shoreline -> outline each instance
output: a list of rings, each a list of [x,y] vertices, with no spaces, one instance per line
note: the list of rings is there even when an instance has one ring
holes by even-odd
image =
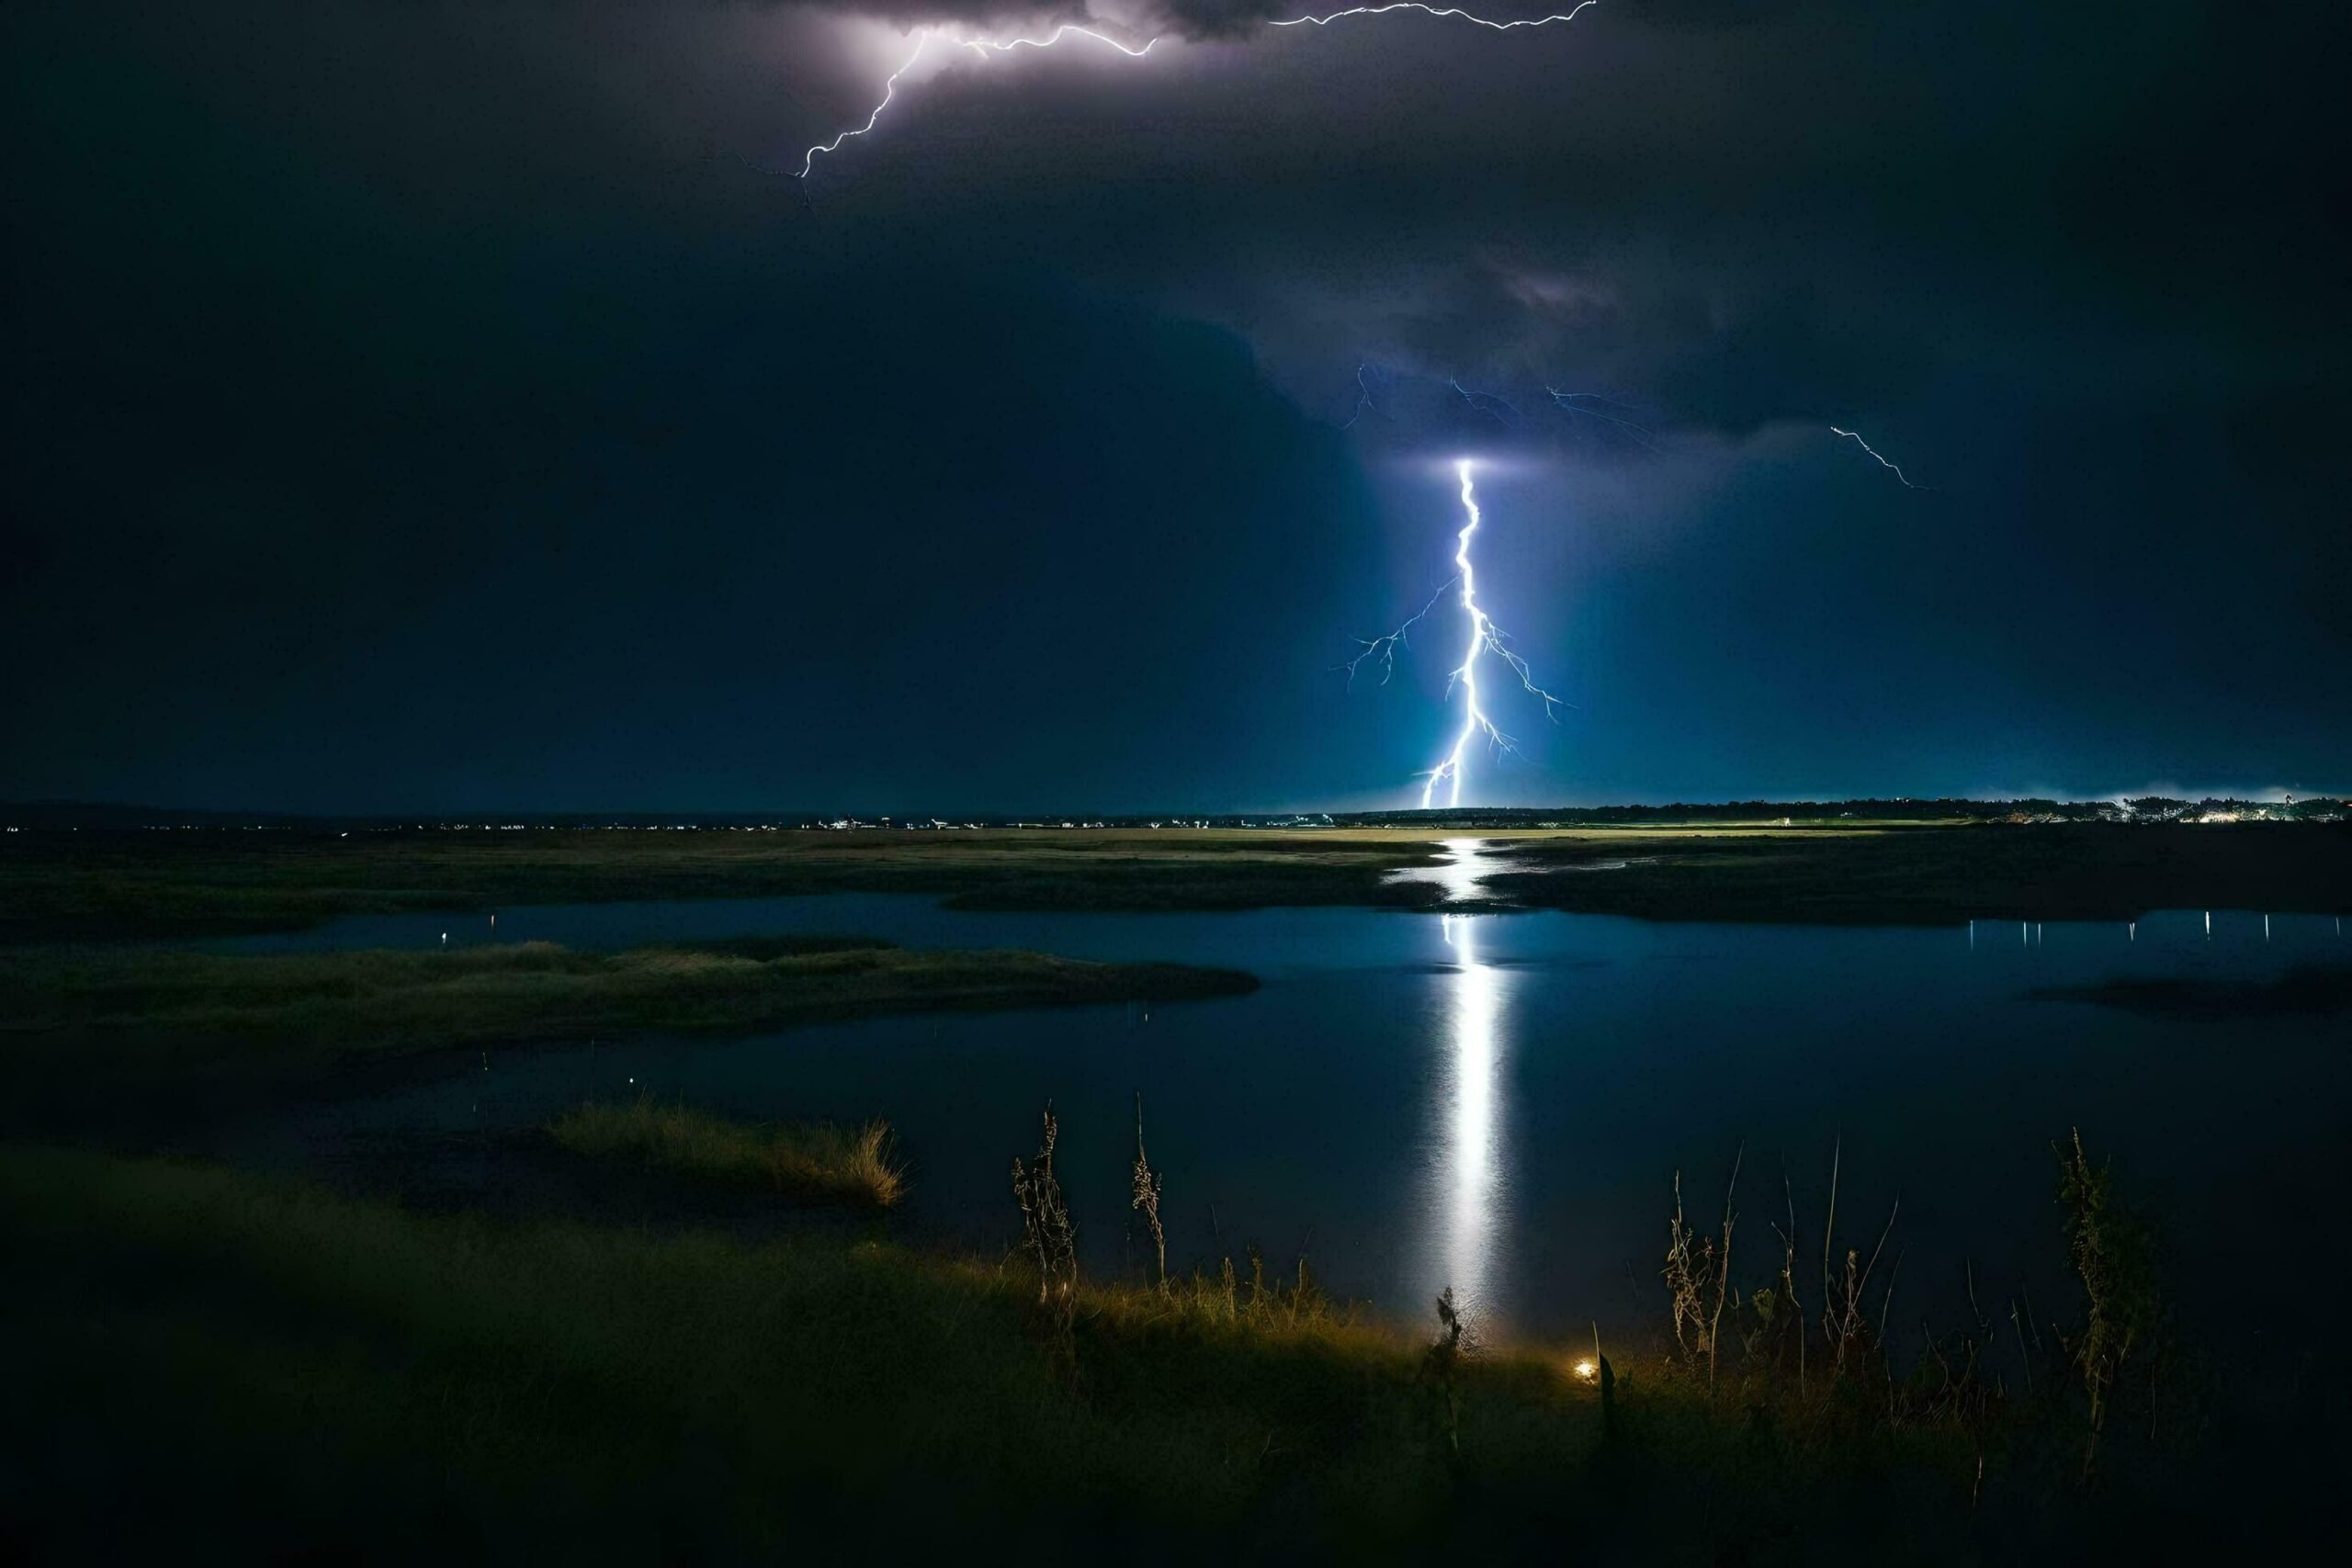
[[[2352,823],[1942,825],[1857,822],[1818,826],[1608,826],[1552,829],[1011,829],[934,835],[907,832],[384,834],[363,840],[274,834],[59,833],[0,845],[0,952],[73,942],[177,941],[302,931],[350,915],[492,911],[503,907],[863,893],[917,895],[967,911],[1190,912],[1332,907],[1426,912],[1491,913],[1542,908],[1676,921],[1954,926],[1972,919],[2129,919],[2162,908],[2228,908],[2282,913],[2352,914]],[[1444,864],[1446,840],[1476,838],[1498,860],[1476,905],[1447,905],[1442,886],[1419,874]]]

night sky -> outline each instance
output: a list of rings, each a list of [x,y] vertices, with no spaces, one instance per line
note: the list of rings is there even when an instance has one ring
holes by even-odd
[[[1459,720],[1442,699],[1461,620],[1441,604],[1385,685],[1333,668],[1436,594],[1452,570],[1454,457],[1479,460],[1482,598],[1566,710],[1496,697],[1521,756],[1474,756],[1465,800],[1500,804],[1811,795],[2352,789],[2352,536],[2346,534],[2346,7],[2307,3],[1601,0],[1569,24],[1507,33],[1409,14],[1278,30],[1253,0],[1101,0],[1104,30],[1170,38],[1139,62],[1083,39],[1003,56],[932,51],[876,130],[794,179],[807,146],[862,119],[922,19],[1040,37],[1060,13],[899,0],[822,8],[654,1],[122,6],[6,7],[7,451],[0,584],[0,795],[284,809],[1232,810],[1408,805]],[[1910,489],[1830,426],[1856,431],[1924,489]],[[1602,393],[1568,414],[1545,389]]]

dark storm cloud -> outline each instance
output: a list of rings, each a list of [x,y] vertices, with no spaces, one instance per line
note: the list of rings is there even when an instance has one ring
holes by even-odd
[[[1017,0],[758,0],[775,8],[800,8],[894,23],[909,27],[929,24],[962,23],[982,25],[1080,22],[1090,18],[1085,0],[1037,0],[1037,4]]]
[[[929,62],[880,128],[797,182],[767,174],[868,113],[892,54],[844,15],[906,23],[981,11],[608,2],[562,6],[16,7],[6,16],[12,198],[7,570],[0,571],[0,794],[133,794],[225,804],[1231,806],[1373,800],[1425,764],[1444,671],[1415,665],[1380,694],[1340,691],[1329,668],[1434,589],[1450,497],[1421,458],[1518,448],[1530,461],[1494,475],[1496,609],[1580,707],[1521,731],[1533,761],[1495,774],[1497,797],[2346,781],[2339,679],[2352,580],[2332,454],[2349,407],[2333,231],[2338,17],[2194,6],[1598,6],[1571,27],[1515,34],[1396,17],[1125,61],[1096,46]],[[1825,429],[1856,427],[1937,490],[1916,495]],[[1209,7],[1182,24],[1206,33],[1250,13]],[[1545,387],[1615,400],[1570,414]]]
[[[1148,14],[1167,30],[1195,39],[1234,39],[1272,23],[1307,17],[1328,17],[1363,6],[1378,6],[1385,0],[1145,0]],[[1613,4],[1650,26],[1724,26],[1751,21],[1773,9],[1785,13],[1789,6],[1773,6],[1758,0],[1616,0]],[[1465,5],[1453,0],[1429,0],[1428,10],[1462,12],[1496,24],[1570,17],[1581,5],[1587,11],[1612,2],[1609,0],[1476,0]]]
[[[1099,118],[1118,152],[998,169],[959,157],[952,178],[986,191],[995,215],[956,211],[965,220],[1231,320],[1261,344],[1294,391],[1341,387],[1360,356],[1439,378],[1502,381],[1519,397],[1580,377],[1639,392],[1696,425],[1737,434],[1777,418],[1828,419],[1914,394],[1954,374],[2029,374],[2088,388],[2271,375],[2281,356],[2320,359],[2304,324],[2328,312],[2324,248],[2307,243],[2308,189],[2324,188],[2328,94],[2314,53],[2175,7],[2060,12],[1980,30],[1949,10],[1820,6],[1622,7],[1550,37],[1505,39],[1421,19],[1364,21],[1310,39],[1287,36],[1248,83],[1119,84],[1142,107],[1123,125],[1100,75],[1031,85],[989,102],[991,119]],[[957,199],[888,149],[874,148],[872,181]],[[1297,96],[1320,108],[1236,133],[1242,101]],[[971,147],[980,94],[940,88],[944,133]],[[1357,93],[1321,68],[1376,63],[1382,90]],[[2233,286],[2248,266],[2270,277],[2263,291]]]
[[[1153,21],[1170,31],[1196,39],[1230,39],[1259,28],[1273,18],[1297,16],[1315,7],[1292,0],[1286,6],[1283,0],[1152,0],[1148,12]]]

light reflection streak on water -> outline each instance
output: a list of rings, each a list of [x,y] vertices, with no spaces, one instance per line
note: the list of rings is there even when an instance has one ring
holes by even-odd
[[[1446,1024],[1446,1066],[1442,1079],[1447,1102],[1438,1154],[1432,1215],[1439,1231],[1428,1250],[1430,1270],[1439,1276],[1432,1290],[1452,1286],[1458,1306],[1474,1325],[1492,1315],[1500,1299],[1496,1239],[1501,1223],[1504,1190],[1498,1088],[1503,1041],[1499,1025],[1504,972],[1480,961],[1478,942],[1486,921],[1475,916],[1441,916],[1441,930],[1453,957]]]
[[[1433,884],[1442,891],[1446,905],[1475,903],[1487,897],[1480,884],[1491,869],[1482,839],[1466,838],[1440,840],[1438,846],[1445,852],[1445,858],[1433,864],[1403,868],[1387,874],[1387,879],[1394,882]]]

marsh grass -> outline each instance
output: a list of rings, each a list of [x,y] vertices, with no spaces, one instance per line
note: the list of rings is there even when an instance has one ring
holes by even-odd
[[[2115,1197],[2109,1168],[2093,1165],[2077,1133],[2056,1145],[2061,1230],[2081,1299],[2078,1316],[2041,1323],[2022,1285],[2006,1301],[2007,1331],[1982,1302],[1975,1267],[1963,1258],[1954,1271],[1968,1316],[1958,1327],[1919,1317],[1915,1337],[1894,1326],[1894,1305],[1903,1251],[1888,1252],[1902,1208],[1898,1200],[1881,1226],[1852,1244],[1838,1232],[1838,1198],[1842,1152],[1834,1153],[1821,1237],[1819,1293],[1810,1320],[1798,1294],[1798,1214],[1784,1177],[1785,1218],[1767,1280],[1749,1290],[1731,1289],[1737,1160],[1726,1190],[1720,1247],[1685,1224],[1679,1172],[1673,1186],[1662,1279],[1675,1348],[1662,1374],[1747,1416],[1754,1430],[1775,1443],[1828,1450],[1904,1434],[1940,1442],[1952,1483],[1975,1508],[1991,1474],[2003,1484],[2090,1485],[2123,1402],[2133,1413],[2132,1463],[2143,1476],[2170,1462],[2208,1397],[2159,1353],[2168,1328],[2145,1224]],[[2161,1414],[2170,1404],[2176,1431],[2166,1434]],[[1737,1354],[1724,1358],[1724,1326]]]
[[[2139,1366],[2147,1369],[2147,1405],[2152,1431],[2156,1425],[2165,1308],[2157,1288],[2152,1242],[2144,1224],[2115,1197],[2109,1166],[2091,1164],[2078,1128],[2065,1144],[2052,1145],[2060,1162],[2059,1196],[2070,1263],[2084,1294],[2085,1312],[2079,1324],[2059,1333],[2067,1371],[2072,1373],[2088,1410],[2082,1466],[2086,1477],[2094,1470],[2120,1382]]]
[[[967,908],[1227,909],[1285,906],[1430,907],[1442,897],[1435,886],[1389,874],[1436,860],[1435,839],[1476,829],[1431,824],[1407,829],[1278,830],[677,833],[549,830],[508,835],[428,831],[330,834],[62,832],[17,834],[0,859],[0,944],[300,930],[345,914],[493,908],[502,904],[802,895],[847,890],[931,895]],[[1610,826],[1554,832],[1524,827],[1487,829],[1511,843],[1511,867],[1486,878],[1486,895],[1507,903],[1664,919],[1957,924],[1973,918],[2127,919],[2158,908],[2342,912],[2352,871],[2352,823],[1999,826],[1854,822],[1800,829]],[[1643,852],[1607,874],[1556,874],[1600,860],[1624,860],[1630,845]]]
[[[649,946],[605,953],[537,942],[446,950],[233,955],[160,949],[0,949],[0,1043],[19,1065],[56,1074],[201,1071],[334,1060],[357,1054],[595,1038],[639,1032],[737,1032],[893,1012],[1093,1003],[1238,994],[1257,986],[1249,975],[1170,965],[1087,963],[1023,951],[907,951],[865,938],[795,937]]]
[[[1136,830],[1069,831],[683,833],[548,829],[510,834],[400,831],[327,834],[85,832],[17,835],[0,859],[0,943],[236,933],[311,927],[345,914],[491,909],[504,904],[808,895],[840,891],[925,894],[967,908],[1235,908],[1283,905],[1425,906],[1438,896],[1430,886],[1388,882],[1387,873],[1436,858],[1427,834],[1386,831]]]
[[[876,1120],[851,1126],[822,1122],[760,1125],[743,1122],[679,1105],[641,1099],[629,1103],[584,1103],[557,1119],[547,1129],[560,1145],[586,1156],[636,1156],[650,1166],[702,1181],[767,1189],[802,1198],[888,1209],[905,1196],[906,1178],[895,1156],[893,1137],[887,1123]]]
[[[1520,905],[1666,920],[1957,926],[1971,919],[2128,920],[2166,908],[2342,912],[2352,871],[2352,823],[2250,823],[2233,826],[2092,824],[1918,826],[1868,832],[1770,831],[1727,834],[1660,832],[1645,837],[1625,867],[1600,874],[1560,874],[1604,859],[1625,858],[1625,845],[1600,836],[1532,839],[1513,846],[1510,867],[1484,878],[1487,896]]]

